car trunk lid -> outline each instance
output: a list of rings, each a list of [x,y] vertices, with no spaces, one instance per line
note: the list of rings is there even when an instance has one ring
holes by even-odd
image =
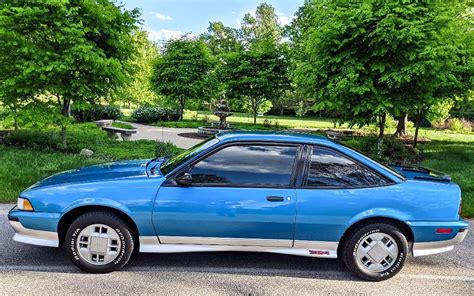
[[[396,170],[408,179],[413,180],[427,181],[431,181],[445,183],[451,183],[451,177],[444,173],[428,168],[420,166],[414,166],[398,164],[391,164],[390,167]]]

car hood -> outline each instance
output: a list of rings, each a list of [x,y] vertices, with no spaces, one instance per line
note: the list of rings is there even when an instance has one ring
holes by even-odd
[[[89,166],[63,172],[51,176],[31,186],[28,190],[41,187],[59,185],[64,185],[76,183],[86,183],[108,181],[141,177],[147,177],[146,166],[149,160],[130,160],[128,161],[123,161]],[[160,176],[159,171],[153,175],[156,176]],[[159,165],[156,160],[154,164]]]

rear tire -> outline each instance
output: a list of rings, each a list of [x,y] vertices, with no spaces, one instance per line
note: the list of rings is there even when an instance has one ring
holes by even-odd
[[[112,213],[104,211],[93,211],[82,215],[72,222],[66,234],[65,241],[65,246],[66,252],[74,264],[84,271],[91,273],[106,273],[121,269],[126,265],[133,253],[134,249],[134,241],[130,227],[124,220]]]
[[[341,257],[348,269],[364,280],[373,281],[380,281],[388,279],[396,275],[402,268],[406,260],[408,252],[408,244],[406,239],[402,232],[394,225],[382,223],[375,223],[364,225],[353,231],[349,236],[342,247]]]

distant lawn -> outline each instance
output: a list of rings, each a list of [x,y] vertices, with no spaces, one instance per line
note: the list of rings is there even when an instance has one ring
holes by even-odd
[[[278,125],[283,128],[333,128],[334,126],[333,119],[320,117],[308,117],[298,118],[294,116],[266,115],[257,117],[257,125],[263,125],[266,119],[270,121],[273,126],[276,121]],[[248,126],[253,126],[253,118],[250,114],[236,112],[231,116],[226,119],[231,123],[239,123],[248,124]],[[197,121],[202,121],[206,116],[212,121],[219,121],[219,118],[208,111],[198,111]],[[188,121],[192,121],[193,117],[196,113],[196,111],[186,111],[184,115],[184,120]],[[343,125],[342,127],[347,127],[347,125]]]

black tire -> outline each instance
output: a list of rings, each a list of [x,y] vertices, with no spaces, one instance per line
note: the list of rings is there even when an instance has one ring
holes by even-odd
[[[104,211],[91,211],[80,216],[75,220],[74,220],[67,231],[64,244],[66,252],[74,264],[84,271],[91,273],[107,273],[121,269],[128,263],[134,251],[134,239],[129,225],[122,219],[118,216],[112,213]],[[77,247],[77,243],[78,236],[83,229],[94,224],[103,224],[113,229],[118,234],[121,246],[118,256],[108,264],[98,265],[90,263],[83,259],[79,254]]]
[[[347,267],[360,278],[370,281],[381,281],[386,280],[396,275],[402,268],[406,260],[408,253],[408,244],[406,238],[400,230],[394,225],[383,223],[375,223],[371,224],[365,224],[351,232],[345,241],[342,247],[341,254],[342,259]],[[370,272],[360,267],[357,263],[356,254],[359,244],[363,243],[365,238],[370,235],[377,232],[381,232],[390,235],[398,246],[398,255],[393,264],[390,268],[381,272]]]

